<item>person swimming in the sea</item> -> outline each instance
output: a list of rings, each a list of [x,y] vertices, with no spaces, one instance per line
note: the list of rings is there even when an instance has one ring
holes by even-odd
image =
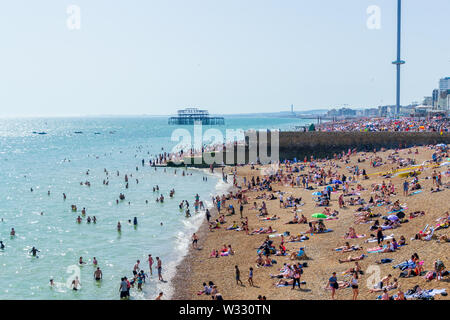
[[[30,250],[30,254],[31,252],[33,256],[36,257],[38,252],[41,252],[33,246],[34,247]]]
[[[78,276],[76,276],[76,278],[72,281],[71,286],[74,291],[77,291],[79,286],[81,286],[81,284],[78,278]]]

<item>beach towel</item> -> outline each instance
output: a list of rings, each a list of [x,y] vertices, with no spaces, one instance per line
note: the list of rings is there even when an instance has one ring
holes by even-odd
[[[394,210],[393,210],[387,213],[388,214],[392,214],[403,211],[404,210],[406,209],[400,208],[402,209]]]
[[[275,286],[280,287],[288,287],[293,285],[290,284],[278,284]],[[306,281],[301,281],[300,284],[306,284]]]
[[[381,247],[373,247],[375,248],[371,248],[367,249],[368,253],[379,253],[383,251],[385,249]]]
[[[361,249],[359,246],[357,247],[352,246],[350,249],[351,251],[355,251]],[[342,248],[333,249],[336,251],[339,252],[343,250]]]
[[[287,236],[287,235],[285,232],[284,234],[280,233],[278,234],[269,234],[269,236],[270,238],[279,237],[283,235],[283,236]],[[273,230],[274,232],[277,230]]]
[[[412,192],[410,195],[410,196],[421,193],[423,191],[421,190],[417,190],[419,191]]]
[[[446,289],[433,289],[431,290],[422,290],[421,292],[410,294],[405,294],[405,298],[410,299],[415,299],[430,300],[434,299],[434,296],[438,294],[441,294],[446,293]]]
[[[322,232],[312,233],[315,234],[328,233],[334,231],[332,229],[328,229]]]

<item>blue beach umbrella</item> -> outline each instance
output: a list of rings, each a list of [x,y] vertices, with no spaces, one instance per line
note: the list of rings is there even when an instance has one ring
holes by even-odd
[[[342,184],[344,183],[340,180],[333,180],[332,183],[337,184]]]

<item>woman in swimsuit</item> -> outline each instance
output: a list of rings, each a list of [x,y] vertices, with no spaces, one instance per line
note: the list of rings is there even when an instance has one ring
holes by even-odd
[[[359,294],[358,283],[358,276],[357,272],[354,272],[353,275],[351,282],[351,286],[353,291],[353,300],[357,300],[358,292]]]

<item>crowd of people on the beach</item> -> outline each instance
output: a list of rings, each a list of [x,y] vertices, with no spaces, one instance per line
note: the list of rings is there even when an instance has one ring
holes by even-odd
[[[255,268],[276,267],[277,261],[274,257],[285,257],[291,261],[311,259],[306,253],[306,248],[292,249],[285,247],[288,243],[308,241],[314,234],[334,232],[325,226],[326,222],[341,219],[341,210],[353,210],[355,225],[367,224],[367,234],[358,234],[352,225],[341,239],[361,239],[361,244],[350,244],[347,240],[332,251],[350,254],[345,258],[338,258],[339,263],[355,262],[355,266],[342,272],[343,277],[349,275],[352,279],[339,281],[337,273],[333,272],[325,288],[331,290],[331,298],[335,300],[337,289],[352,288],[352,299],[358,299],[359,289],[358,280],[365,274],[359,262],[372,254],[391,253],[407,249],[409,235],[403,234],[395,236],[392,232],[413,219],[424,219],[428,214],[422,210],[410,210],[407,203],[401,203],[398,196],[410,197],[425,191],[431,196],[437,191],[448,191],[450,183],[443,180],[450,176],[449,148],[445,144],[426,146],[432,153],[432,158],[423,163],[417,165],[412,156],[405,158],[400,155],[401,148],[393,150],[384,160],[376,150],[372,152],[358,153],[354,150],[335,155],[330,159],[306,159],[302,162],[286,161],[280,164],[278,170],[269,175],[248,177],[244,176],[234,190],[225,195],[212,198],[220,218],[215,221],[209,221],[211,232],[243,231],[248,235],[265,234],[265,240],[256,251]],[[403,269],[396,279],[389,274],[369,289],[370,293],[382,293],[376,298],[383,300],[398,300],[413,299],[420,296],[428,299],[439,293],[446,295],[445,290],[425,290],[418,287],[404,291],[399,283],[399,278],[422,277],[428,281],[435,279],[439,281],[448,276],[442,257],[434,261],[424,262],[415,251],[411,259],[392,267]],[[264,223],[280,219],[279,213],[271,215],[265,202],[279,199],[279,208],[287,213],[291,212],[294,216],[286,225],[303,224],[309,226],[306,230],[295,235],[290,232],[278,233],[269,225],[250,229],[248,216],[254,211],[260,222]],[[313,268],[313,264],[297,262],[286,262],[278,273],[269,276],[278,280],[273,284],[277,287],[288,286],[296,287],[307,283],[300,280],[306,267]],[[450,226],[449,207],[444,207],[443,215],[432,224],[428,224],[411,237],[410,241],[435,241],[439,243],[445,243],[449,241],[446,233],[436,234],[436,230],[444,230]],[[312,191],[313,200],[318,208],[322,208],[321,212],[313,215],[311,220],[302,213],[303,199],[280,189],[280,185]],[[391,169],[386,172],[367,173],[358,164],[368,161],[373,169],[382,165],[390,165]],[[391,129],[398,125],[401,130],[411,126],[405,122],[375,122],[379,130],[385,126]],[[231,246],[224,245],[221,250],[214,249],[209,258],[232,255],[227,253]],[[373,175],[383,178],[382,183],[362,184],[366,180],[370,180]],[[236,284],[243,287],[238,266],[235,265]],[[382,264],[392,263],[393,258],[383,258],[375,263]],[[423,183],[427,180],[431,180],[432,187],[428,190],[424,190]],[[419,154],[418,148],[409,148],[408,155]],[[240,217],[235,217],[234,203],[240,207]],[[400,188],[392,178],[401,176],[402,182]],[[443,128],[429,124],[425,130],[435,129],[438,131]],[[425,272],[425,263],[431,264],[433,269]],[[232,217],[232,223],[225,227],[227,216]],[[336,201],[339,206],[339,211],[332,205],[331,201]],[[252,196],[255,200],[252,206],[248,205]],[[371,193],[368,197],[362,196],[362,192]],[[231,173],[236,179],[236,168]],[[251,276],[253,284],[253,267],[251,267]],[[393,295],[389,292],[396,289],[397,293]],[[350,164],[357,157],[356,164]],[[422,125],[420,121],[413,125]],[[209,292],[204,290],[198,294]]]
[[[317,126],[317,130],[322,131],[334,132],[337,131],[345,132],[352,131],[362,131],[375,132],[386,131],[395,132],[393,131],[402,132],[448,132],[450,125],[450,121],[446,119],[439,119],[441,118],[431,119],[401,118],[402,119],[380,118],[359,118],[357,119],[345,120],[329,122],[326,122]]]

